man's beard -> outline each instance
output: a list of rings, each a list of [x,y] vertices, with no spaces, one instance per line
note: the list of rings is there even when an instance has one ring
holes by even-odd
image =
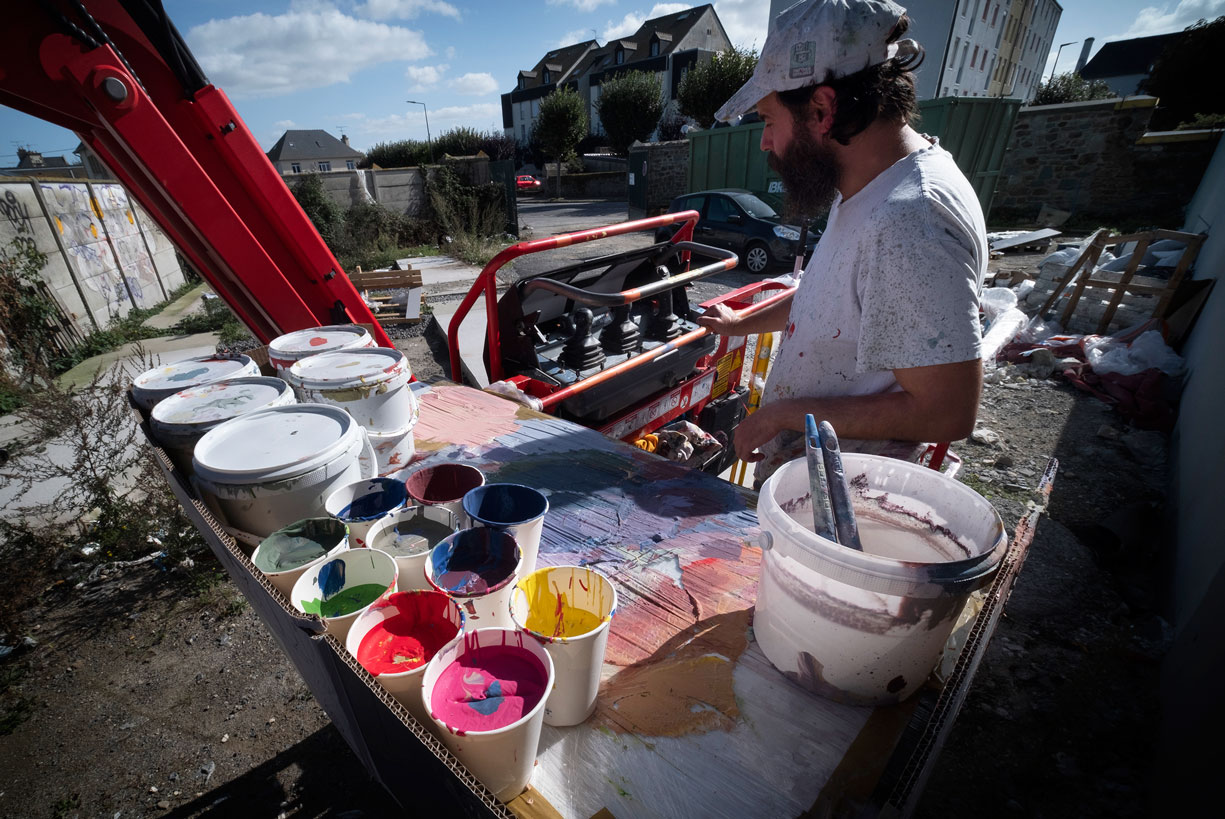
[[[790,221],[801,221],[803,217],[818,218],[825,215],[834,201],[840,179],[840,169],[833,151],[817,142],[801,124],[797,123],[794,137],[783,156],[771,152],[766,155],[768,163],[782,178],[784,185],[784,216]]]

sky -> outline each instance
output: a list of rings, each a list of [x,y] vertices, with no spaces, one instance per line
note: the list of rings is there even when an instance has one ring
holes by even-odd
[[[335,135],[346,134],[354,147],[364,151],[378,142],[427,138],[427,125],[432,136],[456,126],[501,130],[500,94],[513,89],[519,69],[530,69],[550,49],[594,37],[601,43],[634,32],[643,21],[690,7],[691,3],[653,3],[630,0],[164,0],[166,10],[212,83],[226,92],[261,146],[268,150],[286,129],[323,129]],[[1095,37],[1093,53],[1108,41],[1179,31],[1201,18],[1211,20],[1225,13],[1225,0],[1061,0],[1063,11],[1044,73],[1049,77],[1059,44],[1074,41],[1059,54],[1057,72],[1073,70],[1084,38]],[[16,166],[18,146],[69,157],[78,140],[70,132],[0,105],[0,167]],[[759,47],[765,38],[768,4],[763,0],[715,0],[714,7],[734,44]]]

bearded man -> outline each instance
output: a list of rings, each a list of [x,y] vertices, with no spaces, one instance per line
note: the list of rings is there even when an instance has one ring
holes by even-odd
[[[792,296],[742,320],[720,304],[698,320],[717,333],[738,336],[782,330],[782,342],[768,378],[761,405],[735,431],[737,456],[755,464],[757,487],[780,465],[804,454],[803,432],[806,413],[833,424],[844,450],[917,458],[924,443],[962,439],[973,430],[982,383],[978,302],[988,257],[984,218],[974,191],[947,151],[909,125],[916,113],[913,72],[923,55],[917,43],[902,38],[909,24],[904,9],[888,0],[805,0],[781,12],[773,21],[754,75],[716,115],[727,122],[755,109],[765,124],[760,146],[784,182],[788,210],[813,217],[828,211],[827,226]]]

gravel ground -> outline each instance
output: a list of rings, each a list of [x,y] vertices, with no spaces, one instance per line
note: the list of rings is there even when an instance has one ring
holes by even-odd
[[[1129,429],[1107,406],[1054,380],[987,385],[976,436],[952,446],[963,462],[962,478],[996,503],[1010,529],[1024,510],[1024,498],[1052,455],[1061,463],[1051,502],[986,657],[918,808],[919,817],[990,815],[1060,817],[1148,815],[1147,782],[1157,725],[1156,678],[1169,635],[1156,586],[1164,533],[1147,531],[1131,518],[1136,509],[1159,521],[1165,483],[1165,440]],[[12,682],[3,705],[24,697],[29,708],[0,740],[0,815],[38,817],[334,816],[401,815],[368,778],[259,620],[227,581],[202,593],[169,571],[146,564],[73,590],[51,578],[38,604],[26,612],[8,643],[22,645],[0,663],[0,674]],[[419,376],[430,381],[445,372],[445,354],[422,335],[399,340]]]

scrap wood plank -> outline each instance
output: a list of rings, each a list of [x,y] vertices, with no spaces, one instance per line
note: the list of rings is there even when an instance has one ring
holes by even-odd
[[[999,239],[991,243],[990,251],[999,251],[1027,246],[1042,242],[1056,236],[1061,235],[1061,231],[1051,228],[1045,228],[1016,236]]]
[[[1051,294],[1039,310],[1039,315],[1045,315],[1055,304],[1068,284],[1075,278],[1078,272],[1086,263],[1092,254],[1094,264],[1102,251],[1097,245],[1098,238],[1104,233],[1104,229],[1098,229],[1086,242],[1081,253],[1069,268],[1063,279],[1059,281]]]

